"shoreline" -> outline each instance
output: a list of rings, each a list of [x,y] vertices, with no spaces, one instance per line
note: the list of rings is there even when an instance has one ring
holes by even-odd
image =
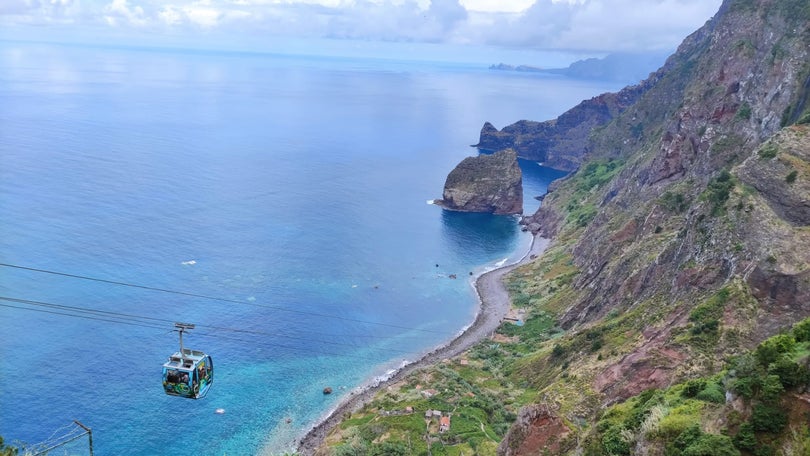
[[[460,334],[448,342],[427,353],[417,360],[399,369],[386,379],[346,397],[323,419],[314,426],[297,442],[296,452],[303,456],[312,456],[334,427],[338,425],[346,415],[357,411],[370,401],[379,390],[399,381],[414,371],[460,354],[493,333],[500,325],[510,308],[510,302],[508,293],[502,282],[503,276],[515,268],[535,259],[548,247],[550,240],[533,234],[529,251],[517,261],[482,273],[474,280],[474,286],[479,302],[479,307],[474,321]]]

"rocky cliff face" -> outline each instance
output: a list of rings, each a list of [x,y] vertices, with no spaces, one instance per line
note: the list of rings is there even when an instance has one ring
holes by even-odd
[[[453,430],[439,441],[424,437],[421,426],[376,422],[362,416],[353,421],[369,424],[351,436],[369,435],[364,445],[384,445],[407,454],[416,441],[425,441],[424,453],[453,447],[457,452],[519,456],[551,453],[585,455],[808,454],[810,439],[806,422],[810,393],[810,320],[805,321],[804,335],[783,333],[796,322],[810,315],[810,3],[806,0],[726,0],[715,17],[686,40],[634,98],[594,130],[589,116],[566,130],[585,152],[576,172],[551,186],[540,210],[523,222],[553,239],[547,250],[538,259],[514,270],[506,279],[513,306],[524,325],[503,324],[494,336],[465,353],[464,363],[447,362],[405,380],[399,392],[387,390],[375,407],[388,407],[396,399],[404,406],[422,400],[419,391],[428,381],[442,392],[420,406],[453,409]],[[557,123],[517,123],[510,137],[487,127],[481,144],[494,148],[525,142],[529,127],[555,130]],[[772,346],[760,354],[760,341],[779,333],[781,354]]]
[[[523,120],[505,127],[500,131],[488,122],[481,129],[479,143],[474,146],[490,152],[510,148],[515,149],[521,158],[542,162],[547,166],[566,171],[572,171],[578,168],[588,150],[588,137],[592,129],[605,125],[634,102],[652,86],[655,76],[639,85],[628,87],[617,93],[604,94],[585,101],[553,120],[542,122]]]
[[[447,209],[468,212],[477,212],[492,213],[502,215],[523,213],[523,201],[522,174],[518,164],[516,152],[510,148],[490,155],[482,155],[466,158],[448,175],[444,188],[442,200],[436,202]]]
[[[808,107],[810,80],[810,3],[796,0],[726,0],[715,18],[685,41],[662,69],[645,83],[647,89],[584,143],[587,155],[579,171],[548,194],[540,211],[525,222],[554,237],[561,264],[542,264],[523,272],[539,281],[529,296],[557,313],[559,324],[569,332],[564,346],[581,347],[582,341],[600,340],[598,361],[588,351],[566,354],[570,373],[579,377],[582,399],[561,399],[566,421],[572,423],[598,411],[598,405],[621,401],[649,388],[659,388],[696,375],[712,373],[729,358],[810,314],[810,135]],[[524,372],[546,373],[550,362],[547,354],[525,364]],[[571,269],[564,283],[546,281],[547,271],[564,266]],[[546,375],[547,380],[535,384],[541,391],[557,389],[559,377]],[[705,322],[700,309],[711,304],[716,314]]]

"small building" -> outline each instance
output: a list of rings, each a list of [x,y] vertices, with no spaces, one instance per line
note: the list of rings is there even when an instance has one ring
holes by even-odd
[[[438,410],[433,410],[432,413],[432,417],[440,419],[442,416],[442,412]]]
[[[407,414],[411,414],[414,411],[412,406],[406,406],[405,411]]]
[[[433,415],[433,411],[429,409],[425,412],[425,418],[426,420],[430,420],[431,419]]]
[[[450,429],[450,417],[449,415],[447,416],[442,416],[440,419],[439,433],[444,433]]]

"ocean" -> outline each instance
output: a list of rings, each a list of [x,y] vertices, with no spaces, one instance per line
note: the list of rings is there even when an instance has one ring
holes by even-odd
[[[277,454],[293,450],[298,439],[345,396],[454,337],[473,320],[478,305],[471,283],[476,274],[522,256],[531,241],[512,217],[447,212],[427,201],[440,197],[446,176],[463,157],[474,155],[480,127],[488,120],[499,128],[521,119],[552,119],[581,100],[618,88],[615,84],[488,70],[486,65],[376,59],[0,42],[0,398],[0,433],[8,443],[32,445],[54,439],[76,419],[92,429],[95,455],[209,454],[214,455]],[[212,354],[216,379],[207,397],[194,401],[163,394],[160,366],[178,347],[173,321],[197,324],[184,338],[185,346]],[[536,198],[560,172],[522,160],[527,214],[540,206]]]

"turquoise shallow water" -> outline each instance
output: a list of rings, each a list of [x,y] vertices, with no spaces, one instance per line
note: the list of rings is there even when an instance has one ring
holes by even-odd
[[[540,76],[494,72],[472,65],[368,60],[0,43],[0,260],[5,263],[141,286],[135,287],[0,266],[0,395],[0,433],[8,441],[41,442],[74,418],[93,428],[96,455],[281,453],[348,392],[455,335],[472,321],[477,305],[468,275],[525,250],[528,240],[512,218],[446,212],[425,202],[440,196],[446,174],[472,150],[482,124],[489,119],[499,127],[522,118],[550,119],[574,103],[615,87]],[[159,367],[176,346],[172,321],[197,323],[185,344],[213,355],[217,378],[208,397],[195,402],[163,395]],[[558,173],[525,162],[527,208],[538,207],[534,199]],[[335,395],[322,395],[324,386],[334,387]]]

